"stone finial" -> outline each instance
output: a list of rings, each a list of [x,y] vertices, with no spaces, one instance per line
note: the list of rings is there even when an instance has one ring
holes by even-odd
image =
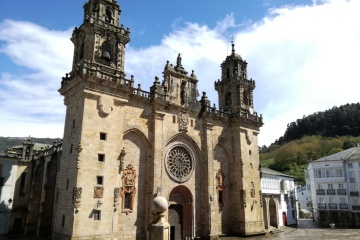
[[[163,213],[167,210],[168,206],[168,202],[167,202],[166,198],[165,198],[161,196],[158,196],[153,199],[153,206],[152,204],[153,211],[154,213],[159,214]]]

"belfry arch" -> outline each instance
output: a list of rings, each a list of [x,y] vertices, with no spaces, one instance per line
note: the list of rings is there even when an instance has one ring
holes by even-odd
[[[193,239],[194,220],[193,211],[193,198],[192,194],[188,188],[181,185],[174,188],[171,192],[169,196],[169,204],[168,221],[170,225],[170,240],[180,240]]]

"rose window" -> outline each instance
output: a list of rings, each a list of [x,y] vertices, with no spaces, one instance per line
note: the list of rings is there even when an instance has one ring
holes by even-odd
[[[166,161],[166,168],[170,176],[174,179],[180,182],[183,182],[189,179],[193,170],[193,162],[192,158],[190,154],[184,147],[178,146],[170,150],[170,151],[167,156]]]

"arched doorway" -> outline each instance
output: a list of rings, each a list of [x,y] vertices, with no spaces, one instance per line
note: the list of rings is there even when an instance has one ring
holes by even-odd
[[[192,210],[193,200],[192,195],[189,189],[184,186],[176,186],[171,192],[169,198],[169,204],[170,204],[168,212],[168,221],[170,225],[170,240],[185,240],[193,238],[193,208]]]

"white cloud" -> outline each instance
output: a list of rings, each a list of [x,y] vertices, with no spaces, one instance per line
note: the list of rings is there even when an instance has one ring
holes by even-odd
[[[174,23],[172,31],[163,37],[161,44],[139,49],[135,49],[129,46],[126,53],[126,73],[135,75],[136,84],[141,83],[144,90],[148,89],[154,80],[154,76],[162,77],[163,68],[167,60],[174,64],[178,53],[183,53],[183,65],[189,73],[193,68],[199,79],[199,92],[206,91],[211,101],[217,105],[217,96],[213,86],[214,81],[220,78],[220,65],[230,50],[224,32],[231,28],[236,46],[236,50],[248,63],[249,77],[254,78],[257,84],[255,91],[255,110],[263,115],[265,123],[260,135],[260,144],[269,144],[282,135],[288,123],[309,114],[343,104],[360,101],[357,95],[360,83],[357,67],[360,50],[360,30],[357,25],[359,20],[360,0],[327,0],[325,1],[313,1],[312,5],[295,6],[272,9],[264,19],[251,25],[247,23],[237,23],[231,14],[227,16],[212,29],[207,26],[194,23],[187,23],[181,27]],[[49,30],[30,23],[6,21],[0,24],[0,40],[6,42],[2,51],[12,59],[16,64],[32,69],[35,73],[31,75],[18,75],[11,73],[1,75],[0,92],[1,100],[5,99],[6,107],[1,107],[1,135],[15,135],[19,136],[29,134],[29,128],[41,133],[43,126],[32,122],[58,123],[57,127],[61,133],[64,110],[62,99],[57,92],[61,76],[70,69],[72,53],[72,45],[69,39],[70,31],[61,32]],[[13,128],[14,123],[18,123],[21,133],[6,129]],[[46,113],[44,119],[36,116]],[[31,135],[40,136],[37,132]]]

